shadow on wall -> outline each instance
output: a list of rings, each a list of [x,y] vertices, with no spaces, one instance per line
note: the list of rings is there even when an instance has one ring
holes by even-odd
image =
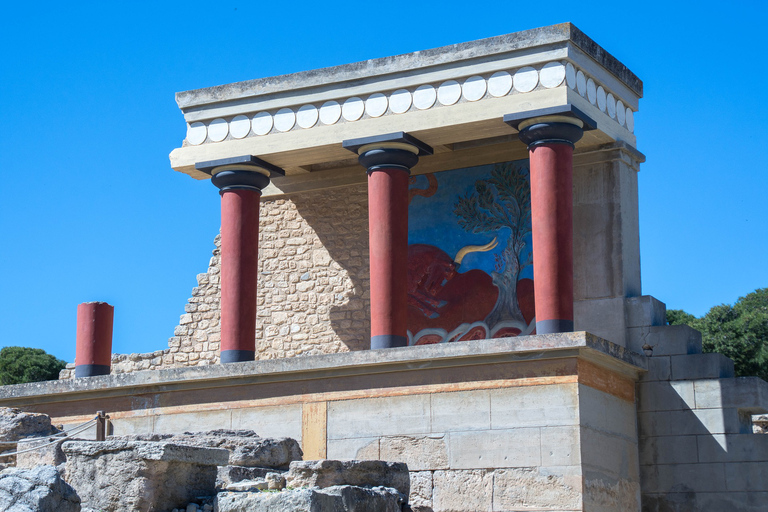
[[[321,299],[329,301],[328,317],[333,331],[340,341],[351,351],[368,349],[370,345],[370,317],[368,232],[367,197],[367,184],[362,184],[349,187],[326,190],[292,196],[291,199],[300,215],[312,229],[317,238],[312,249],[312,271],[316,273],[317,284],[332,292]]]

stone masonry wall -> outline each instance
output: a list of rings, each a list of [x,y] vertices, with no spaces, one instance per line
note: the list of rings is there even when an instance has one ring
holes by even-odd
[[[281,199],[263,200],[260,211],[258,309],[256,332],[256,360],[361,350],[367,345],[369,330],[369,297],[367,187],[363,184],[350,187],[308,192]],[[166,349],[142,354],[112,354],[112,375],[142,370],[216,364],[219,360],[220,326],[220,236],[215,237],[215,248],[206,273],[197,274],[198,286],[194,288]],[[70,364],[60,375],[60,379],[74,378],[74,365]]]

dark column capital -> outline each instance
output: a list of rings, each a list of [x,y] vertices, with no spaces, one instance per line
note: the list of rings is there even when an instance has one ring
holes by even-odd
[[[269,185],[271,177],[286,175],[282,169],[267,162],[251,155],[242,156],[196,163],[195,168],[211,175],[211,182],[220,189],[221,193],[231,190],[255,190],[259,192]]]
[[[596,128],[596,123],[582,112],[571,105],[561,107],[554,107],[535,111],[504,115],[503,121],[518,130],[519,139],[528,146],[529,150],[540,144],[566,144],[572,147],[582,138],[583,132]]]
[[[409,173],[411,168],[418,163],[419,156],[434,154],[430,146],[416,138],[404,132],[393,133],[376,136],[353,139],[343,141],[343,147],[359,155],[359,162],[367,169],[368,173],[383,169],[401,169]]]

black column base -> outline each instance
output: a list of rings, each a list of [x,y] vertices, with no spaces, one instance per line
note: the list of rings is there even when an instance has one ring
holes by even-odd
[[[558,320],[554,319],[552,320],[546,320],[536,321],[536,334],[543,334],[560,333],[573,332],[574,328],[574,322],[571,320]]]
[[[110,373],[111,365],[85,364],[82,365],[77,365],[75,369],[75,378],[88,377],[94,376],[109,375]]]
[[[223,364],[250,361],[255,361],[255,351],[245,350],[223,350],[220,354],[220,362]]]
[[[380,349],[402,347],[406,347],[408,343],[407,337],[395,335],[379,335],[371,337],[371,349]]]

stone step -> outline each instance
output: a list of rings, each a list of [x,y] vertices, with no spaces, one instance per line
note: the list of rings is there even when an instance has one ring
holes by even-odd
[[[702,354],[691,354],[670,356],[670,380],[725,379],[731,378],[735,377],[734,362],[730,358],[718,353],[706,353]]]
[[[768,382],[756,377],[735,377],[737,378],[699,380],[694,382],[695,404],[696,409],[726,409],[731,408],[738,409],[741,414],[761,414],[768,413]]]
[[[673,325],[671,326],[654,326],[640,329],[636,328],[631,329],[632,333],[628,340],[628,349],[641,354],[647,353],[643,346],[650,346],[652,350],[652,356],[666,356],[692,354],[702,354],[702,340],[701,333],[686,325]]]

